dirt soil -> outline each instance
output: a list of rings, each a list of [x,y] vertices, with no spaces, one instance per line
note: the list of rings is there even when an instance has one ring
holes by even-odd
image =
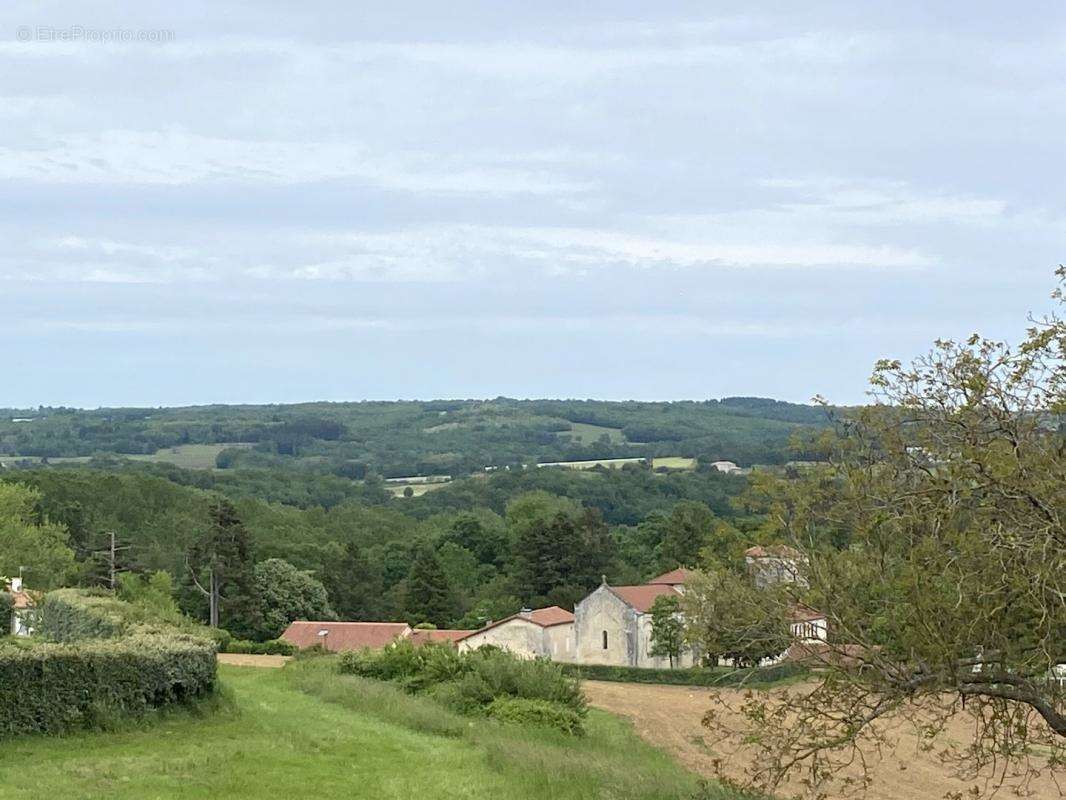
[[[242,666],[266,668],[280,668],[287,662],[291,660],[291,656],[269,655],[231,654],[220,653],[217,657],[219,663],[236,666]]]
[[[716,777],[716,762],[721,762],[723,775],[740,780],[753,754],[736,743],[727,745],[718,753],[708,744],[716,739],[701,723],[704,714],[712,705],[712,693],[719,694],[730,710],[740,705],[743,691],[592,681],[583,681],[585,692],[591,704],[630,719],[641,736],[651,743],[667,751],[688,768],[707,777]],[[940,800],[959,791],[965,796],[974,781],[965,782],[953,777],[948,766],[940,763],[935,754],[918,750],[918,738],[908,725],[895,725],[898,743],[893,752],[884,752],[879,762],[875,754],[871,758],[872,783],[866,793],[867,800]],[[1027,797],[1045,800],[1066,797],[1066,774],[1057,774],[1062,793],[1047,771],[1029,785]],[[949,723],[946,733],[957,742],[967,741],[969,729],[966,718],[956,718]],[[862,795],[855,787],[828,791],[827,800],[851,800]],[[727,725],[741,723],[742,716],[715,704],[719,718]],[[1003,787],[995,796],[1000,799],[1018,797],[1011,788]],[[782,797],[802,793],[799,785],[783,790]]]

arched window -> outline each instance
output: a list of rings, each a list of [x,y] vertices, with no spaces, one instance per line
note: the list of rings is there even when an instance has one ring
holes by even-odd
[[[602,646],[604,650],[608,649],[608,633],[605,629],[602,633]]]

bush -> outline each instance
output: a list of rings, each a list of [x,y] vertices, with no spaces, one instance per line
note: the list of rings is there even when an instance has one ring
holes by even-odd
[[[601,665],[588,665],[566,664],[561,666],[566,674],[583,679],[607,681],[713,687],[711,686],[768,685],[807,674],[809,670],[801,664],[787,662],[781,664],[765,667],[739,669],[720,667],[676,669],[659,669]]]
[[[291,656],[296,652],[297,648],[289,642],[279,639],[270,640],[263,642],[258,642],[247,640],[233,639],[228,641],[220,652],[239,654],[268,655],[280,655]]]
[[[343,652],[339,659],[339,670],[344,673],[394,682],[409,692],[429,694],[442,703],[462,713],[473,714],[485,713],[498,698],[508,698],[542,701],[567,709],[581,718],[586,714],[586,702],[577,680],[565,674],[558,664],[543,660],[523,660],[496,648],[483,648],[473,652],[460,653],[447,645],[429,644],[417,647],[406,640],[376,651],[367,650]]]
[[[208,639],[220,646],[230,634],[219,629],[211,629],[185,617],[159,612],[154,609],[120,600],[112,592],[102,589],[84,589],[66,588],[47,593],[38,606],[35,624],[37,634],[44,639],[55,642],[75,642],[88,639],[106,639],[119,637],[135,632],[169,633],[179,631],[187,635]]]
[[[503,722],[525,725],[548,726],[572,735],[584,735],[583,716],[567,706],[555,702],[524,698],[498,697],[487,708],[488,715]]]
[[[75,644],[36,644],[30,647],[0,646],[0,737],[29,733],[59,733],[74,729],[103,727],[118,717],[139,716],[153,709],[202,697],[214,688],[216,672],[215,645],[204,638],[173,634],[138,634],[120,639],[79,642]]]

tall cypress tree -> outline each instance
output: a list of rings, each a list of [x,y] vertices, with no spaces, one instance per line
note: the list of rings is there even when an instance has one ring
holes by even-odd
[[[383,611],[383,582],[381,573],[371,566],[357,544],[349,542],[327,558],[322,574],[322,580],[328,592],[331,605],[342,620],[374,620],[379,618]]]
[[[407,615],[412,624],[430,623],[440,628],[445,628],[454,623],[460,611],[456,595],[439,561],[431,548],[425,546],[418,554],[413,562],[407,579],[406,592],[406,605]]]

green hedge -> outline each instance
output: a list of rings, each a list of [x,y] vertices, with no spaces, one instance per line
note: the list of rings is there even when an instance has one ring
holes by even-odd
[[[117,717],[140,716],[151,709],[204,696],[213,689],[216,673],[215,645],[207,639],[173,633],[169,634],[138,634],[120,639],[83,641],[73,644],[40,643],[28,648],[0,644],[0,738],[29,733],[60,733],[75,729],[101,727]]]
[[[226,631],[207,627],[185,617],[160,616],[145,608],[120,600],[107,590],[66,588],[47,593],[38,605],[35,626],[37,635],[46,640],[54,642],[74,642],[92,639],[111,639],[138,632],[165,633],[179,632],[186,635],[210,639],[220,651],[229,643],[231,637]]]
[[[565,672],[575,677],[591,680],[695,686],[709,686],[765,685],[772,684],[806,674],[809,670],[800,664],[784,663],[772,666],[746,669],[722,667],[672,669],[660,669],[599,665],[586,665],[566,664],[562,665]]]
[[[271,655],[281,655],[290,656],[295,654],[297,650],[295,646],[285,640],[277,639],[259,642],[237,639],[232,639],[221,648],[220,652],[236,654]]]
[[[552,727],[572,735],[584,735],[583,716],[571,708],[556,702],[542,700],[502,696],[496,698],[487,708],[487,715],[503,722],[521,725],[532,725]]]

